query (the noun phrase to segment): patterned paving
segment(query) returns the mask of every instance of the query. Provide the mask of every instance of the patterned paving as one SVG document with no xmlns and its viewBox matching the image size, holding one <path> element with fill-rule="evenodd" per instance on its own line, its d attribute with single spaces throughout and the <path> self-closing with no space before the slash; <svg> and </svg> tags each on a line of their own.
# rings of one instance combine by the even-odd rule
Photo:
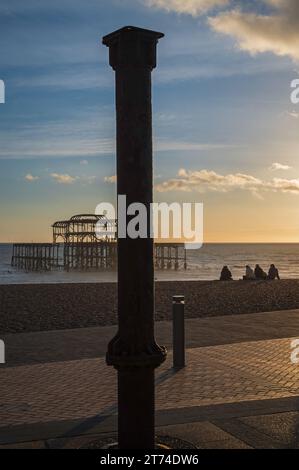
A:
<svg viewBox="0 0 299 470">
<path fill-rule="evenodd" d="M 5 335 L 1 339 L 5 340 L 7 367 L 65 361 L 105 357 L 108 343 L 115 334 L 117 329 L 116 325 L 107 327 L 80 328 L 69 330 L 58 330 L 28 333 Z M 243 342 L 276 339 L 292 337 L 299 337 L 299 310 L 284 311 L 212 317 L 185 319 L 186 343 L 186 348 L 194 348 Z M 159 344 L 166 345 L 168 349 L 172 349 L 172 322 L 168 321 L 155 322 L 156 337 Z"/>
<path fill-rule="evenodd" d="M 179 372 L 173 372 L 170 353 L 166 363 L 156 372 L 157 390 L 157 409 L 159 410 L 216 404 L 299 396 L 299 365 L 293 365 L 290 360 L 290 350 L 291 339 L 272 340 L 248 342 L 219 346 L 213 346 L 190 349 L 187 352 L 187 367 Z M 108 415 L 116 413 L 116 372 L 105 364 L 103 358 L 99 359 L 89 359 L 5 368 L 0 368 L 0 418 L 1 426 L 54 421 L 89 417 L 101 414 Z"/>
</svg>

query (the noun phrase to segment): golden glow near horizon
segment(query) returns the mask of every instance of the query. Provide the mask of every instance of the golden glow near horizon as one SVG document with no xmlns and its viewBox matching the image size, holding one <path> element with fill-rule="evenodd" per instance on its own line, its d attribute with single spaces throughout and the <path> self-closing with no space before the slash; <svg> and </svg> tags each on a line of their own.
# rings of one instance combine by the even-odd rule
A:
<svg viewBox="0 0 299 470">
<path fill-rule="evenodd" d="M 292 194 L 283 194 L 275 193 L 267 194 L 262 200 L 241 191 L 235 191 L 221 195 L 207 193 L 196 198 L 204 202 L 204 243 L 229 243 L 299 243 L 299 196 Z M 63 213 L 56 216 L 29 214 L 17 220 L 13 214 L 6 217 L 5 222 L 0 221 L 1 231 L 0 242 L 52 242 L 52 236 L 51 225 Z M 63 214 L 68 217 L 79 211 L 73 210 Z"/>
</svg>

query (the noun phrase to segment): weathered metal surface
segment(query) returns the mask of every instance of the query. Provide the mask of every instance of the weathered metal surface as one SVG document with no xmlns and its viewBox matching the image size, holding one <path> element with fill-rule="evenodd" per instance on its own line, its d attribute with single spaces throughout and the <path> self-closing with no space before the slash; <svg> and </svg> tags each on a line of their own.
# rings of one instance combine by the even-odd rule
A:
<svg viewBox="0 0 299 470">
<path fill-rule="evenodd" d="M 105 37 L 102 42 L 110 48 L 110 64 L 116 72 L 117 154 L 117 195 L 126 195 L 126 207 L 133 203 L 141 203 L 147 208 L 147 238 L 118 238 L 118 320 L 119 330 L 108 346 L 107 363 L 118 369 L 119 443 L 120 448 L 154 448 L 154 368 L 159 366 L 166 358 L 166 349 L 157 345 L 154 335 L 154 248 L 150 230 L 150 205 L 153 200 L 152 126 L 151 81 L 151 71 L 156 65 L 156 44 L 164 34 L 132 27 L 126 27 Z M 118 230 L 122 221 L 118 220 Z M 131 221 L 129 216 L 126 222 Z"/>
</svg>

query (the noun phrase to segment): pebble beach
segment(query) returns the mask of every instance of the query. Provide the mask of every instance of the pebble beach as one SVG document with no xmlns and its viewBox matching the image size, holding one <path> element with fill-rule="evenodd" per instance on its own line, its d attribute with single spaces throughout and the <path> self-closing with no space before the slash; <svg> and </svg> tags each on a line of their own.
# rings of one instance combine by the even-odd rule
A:
<svg viewBox="0 0 299 470">
<path fill-rule="evenodd" d="M 112 325 L 117 323 L 117 283 L 89 283 L 73 284 L 54 284 L 0 285 L 0 334 L 42 331 Z M 237 314 L 241 314 L 293 309 L 299 308 L 299 280 L 282 280 L 280 281 L 252 281 L 248 282 L 240 281 L 223 282 L 215 281 L 182 281 L 156 282 L 156 293 L 155 302 L 156 308 L 155 317 L 156 321 L 170 320 L 172 315 L 172 295 L 185 295 L 185 314 L 187 318 L 208 317 Z"/>
</svg>

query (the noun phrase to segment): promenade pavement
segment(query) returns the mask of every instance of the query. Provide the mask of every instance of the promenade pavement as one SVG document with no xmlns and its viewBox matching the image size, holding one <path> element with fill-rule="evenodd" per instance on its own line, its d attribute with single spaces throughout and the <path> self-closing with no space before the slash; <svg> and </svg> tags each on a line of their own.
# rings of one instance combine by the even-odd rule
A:
<svg viewBox="0 0 299 470">
<path fill-rule="evenodd" d="M 299 311 L 288 311 L 234 316 L 187 320 L 187 335 L 186 368 L 177 371 L 172 368 L 172 353 L 170 349 L 166 362 L 156 371 L 156 420 L 158 433 L 171 435 L 194 442 L 201 448 L 271 448 L 298 447 L 299 429 L 299 365 L 291 363 L 291 341 L 299 336 Z M 116 396 L 116 373 L 113 368 L 106 366 L 103 356 L 108 339 L 112 337 L 114 327 L 15 335 L 10 335 L 5 338 L 7 352 L 7 365 L 0 368 L 0 443 L 3 447 L 32 447 L 36 448 L 79 447 L 89 440 L 115 432 L 117 407 Z M 156 324 L 158 341 L 171 347 L 171 323 L 164 322 Z"/>
</svg>

